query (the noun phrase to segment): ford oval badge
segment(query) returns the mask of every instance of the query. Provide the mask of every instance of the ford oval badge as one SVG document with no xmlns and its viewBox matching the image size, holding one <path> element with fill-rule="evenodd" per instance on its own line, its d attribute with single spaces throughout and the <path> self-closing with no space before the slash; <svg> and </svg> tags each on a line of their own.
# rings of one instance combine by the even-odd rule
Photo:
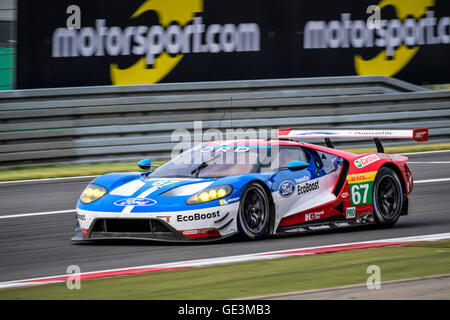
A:
<svg viewBox="0 0 450 320">
<path fill-rule="evenodd" d="M 146 198 L 127 198 L 129 199 L 124 199 L 114 202 L 115 205 L 120 206 L 149 206 L 153 205 L 157 203 L 155 200 Z"/>
<path fill-rule="evenodd" d="M 295 185 L 293 182 L 289 181 L 284 181 L 280 184 L 279 191 L 279 192 L 281 196 L 286 198 L 291 196 L 294 193 L 295 189 Z"/>
</svg>

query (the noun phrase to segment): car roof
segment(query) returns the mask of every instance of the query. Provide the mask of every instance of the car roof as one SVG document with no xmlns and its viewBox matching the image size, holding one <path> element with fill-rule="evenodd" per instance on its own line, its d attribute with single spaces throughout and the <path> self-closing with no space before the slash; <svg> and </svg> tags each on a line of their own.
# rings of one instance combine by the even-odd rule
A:
<svg viewBox="0 0 450 320">
<path fill-rule="evenodd" d="M 331 154 L 348 159 L 353 159 L 361 155 L 356 154 L 349 152 L 339 150 L 318 145 L 305 143 L 303 142 L 288 140 L 281 140 L 273 139 L 275 140 L 257 139 L 236 139 L 234 140 L 221 140 L 205 142 L 201 144 L 205 146 L 208 145 L 235 146 L 233 145 L 246 146 L 265 146 L 269 145 L 288 146 L 303 146 L 309 148 L 315 149 L 315 150 Z"/>
<path fill-rule="evenodd" d="M 299 146 L 304 145 L 304 143 L 296 142 L 297 141 L 283 140 L 275 140 L 255 139 L 237 139 L 233 140 L 222 140 L 203 142 L 202 145 L 228 145 L 232 146 L 237 145 L 290 145 Z"/>
</svg>

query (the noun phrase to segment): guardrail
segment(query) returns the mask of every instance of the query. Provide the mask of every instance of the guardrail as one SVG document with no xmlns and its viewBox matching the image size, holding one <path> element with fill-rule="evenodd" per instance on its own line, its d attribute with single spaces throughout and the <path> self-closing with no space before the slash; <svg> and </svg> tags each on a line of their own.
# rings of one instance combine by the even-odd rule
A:
<svg viewBox="0 0 450 320">
<path fill-rule="evenodd" d="M 181 128 L 193 130 L 194 121 L 202 121 L 203 130 L 211 128 L 276 128 L 287 127 L 310 128 L 384 128 L 429 127 L 431 141 L 448 141 L 450 134 L 450 91 L 431 91 L 394 79 L 382 77 L 340 77 L 330 78 L 266 80 L 150 85 L 107 87 L 27 90 L 0 92 L 0 166 L 4 167 L 42 164 L 85 163 L 116 161 L 134 161 L 149 156 L 153 159 L 167 158 L 176 141 L 170 141 L 173 130 Z M 365 146 L 369 142 L 345 140 L 336 146 Z"/>
</svg>

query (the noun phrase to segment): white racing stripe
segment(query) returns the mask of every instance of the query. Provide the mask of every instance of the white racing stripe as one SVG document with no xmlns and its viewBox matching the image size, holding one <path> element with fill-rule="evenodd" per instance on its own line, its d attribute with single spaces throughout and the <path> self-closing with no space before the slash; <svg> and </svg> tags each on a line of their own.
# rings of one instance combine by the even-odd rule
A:
<svg viewBox="0 0 450 320">
<path fill-rule="evenodd" d="M 116 188 L 112 190 L 109 194 L 114 195 L 122 196 L 126 196 L 130 197 L 131 196 L 136 192 L 143 186 L 145 185 L 145 182 L 141 180 L 135 180 L 130 182 Z"/>
<path fill-rule="evenodd" d="M 150 194 L 159 189 L 158 187 L 151 187 L 144 192 L 140 194 L 139 194 L 137 198 L 144 198 L 148 196 Z M 135 206 L 133 205 L 128 205 L 123 209 L 121 213 L 124 214 L 128 214 L 132 211 Z"/>
</svg>

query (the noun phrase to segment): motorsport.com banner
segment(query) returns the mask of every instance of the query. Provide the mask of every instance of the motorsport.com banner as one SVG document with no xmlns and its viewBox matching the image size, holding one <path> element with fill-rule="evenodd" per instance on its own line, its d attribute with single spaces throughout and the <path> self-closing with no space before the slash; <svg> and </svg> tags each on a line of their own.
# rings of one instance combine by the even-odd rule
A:
<svg viewBox="0 0 450 320">
<path fill-rule="evenodd" d="M 359 75 L 380 75 L 391 76 L 417 84 L 450 82 L 450 2 L 446 0 L 383 0 L 322 1 L 290 0 L 276 1 L 262 0 L 230 1 L 208 0 L 77 0 L 41 1 L 18 0 L 17 89 L 33 88 L 208 81 Z M 367 11 L 370 5 L 377 5 L 379 10 Z"/>
</svg>

